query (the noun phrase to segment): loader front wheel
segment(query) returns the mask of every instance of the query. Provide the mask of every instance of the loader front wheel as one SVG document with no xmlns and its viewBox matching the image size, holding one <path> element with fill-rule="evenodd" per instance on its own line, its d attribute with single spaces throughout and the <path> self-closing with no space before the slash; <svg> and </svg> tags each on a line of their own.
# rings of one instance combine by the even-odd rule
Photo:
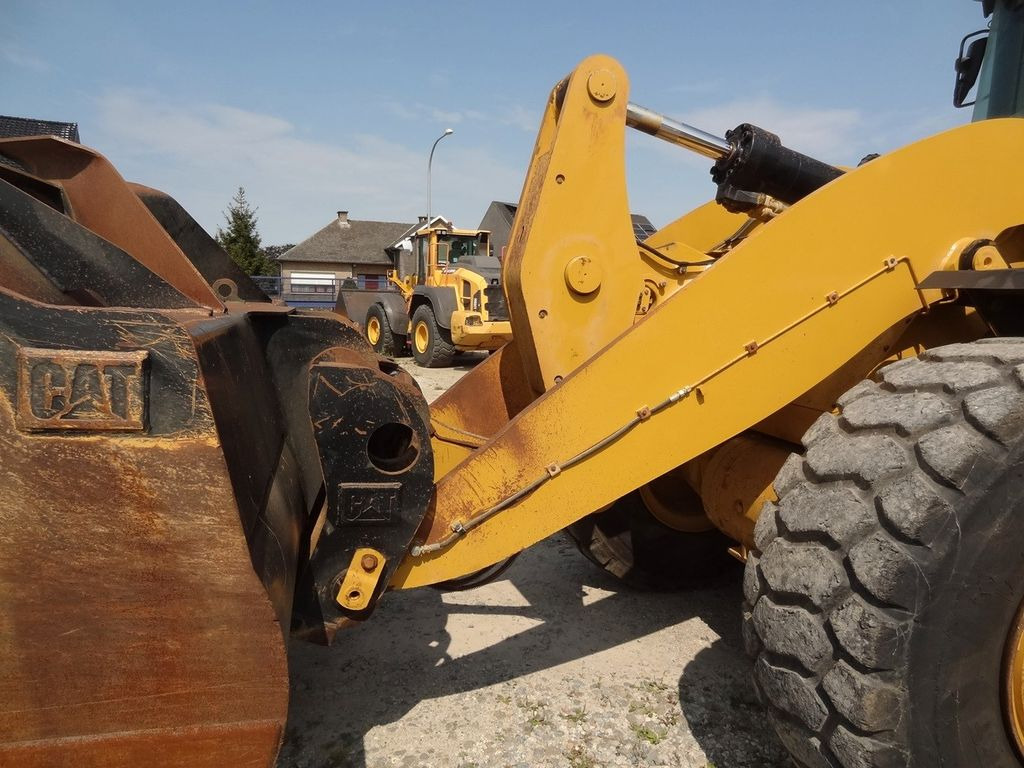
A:
<svg viewBox="0 0 1024 768">
<path fill-rule="evenodd" d="M 626 495 L 602 511 L 590 515 L 569 526 L 566 530 L 584 556 L 631 588 L 643 590 L 668 591 L 710 583 L 727 569 L 739 566 L 728 554 L 730 540 L 712 526 L 696 525 L 671 527 L 654 515 L 640 490 Z M 699 514 L 703 515 L 698 496 L 694 493 L 693 501 Z"/>
<path fill-rule="evenodd" d="M 383 307 L 379 304 L 373 304 L 368 309 L 365 323 L 366 335 L 368 340 L 375 352 L 388 357 L 395 357 L 398 353 L 398 348 L 396 336 L 392 330 Z"/>
<path fill-rule="evenodd" d="M 421 366 L 431 368 L 445 367 L 451 364 L 456 352 L 455 348 L 452 342 L 450 332 L 439 326 L 432 308 L 427 304 L 422 304 L 414 311 L 412 319 L 412 351 L 415 361 Z"/>
<path fill-rule="evenodd" d="M 1024 764 L 1024 641 L 1022 635 L 1024 587 L 1024 339 L 993 339 L 941 347 L 882 369 L 879 382 L 864 382 L 840 398 L 838 415 L 824 414 L 804 436 L 805 456 L 791 458 L 774 483 L 779 502 L 765 507 L 755 529 L 756 550 L 749 555 L 744 578 L 744 640 L 754 659 L 755 685 L 782 740 L 800 766 L 915 766 L 1019 768 Z"/>
</svg>

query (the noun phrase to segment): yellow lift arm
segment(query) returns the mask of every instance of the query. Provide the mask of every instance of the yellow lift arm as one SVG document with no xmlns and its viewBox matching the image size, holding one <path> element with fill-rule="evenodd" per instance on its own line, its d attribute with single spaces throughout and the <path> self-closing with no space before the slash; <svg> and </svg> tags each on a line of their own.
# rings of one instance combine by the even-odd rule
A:
<svg viewBox="0 0 1024 768">
<path fill-rule="evenodd" d="M 1021 119 L 976 122 L 906 147 L 848 172 L 750 232 L 711 266 L 705 266 L 712 243 L 726 239 L 746 218 L 704 208 L 654 234 L 646 243 L 676 261 L 704 265 L 680 268 L 636 245 L 630 224 L 623 161 L 629 80 L 617 62 L 599 55 L 586 60 L 552 92 L 531 163 L 504 268 L 515 341 L 466 377 L 433 410 L 438 477 L 434 507 L 391 585 L 406 588 L 448 580 L 489 566 L 768 420 L 802 422 L 788 431 L 784 422 L 764 432 L 799 435 L 820 410 L 784 408 L 853 365 L 857 379 L 914 341 L 907 328 L 929 337 L 927 313 L 944 312 L 943 333 L 971 335 L 970 318 L 951 327 L 948 316 L 965 310 L 939 307 L 950 294 L 917 286 L 934 271 L 953 268 L 967 243 L 996 236 L 1021 222 L 1024 182 L 1024 143 L 1020 142 Z M 778 465 L 761 472 L 763 497 Z M 652 309 L 642 307 L 649 283 L 655 284 Z"/>
</svg>

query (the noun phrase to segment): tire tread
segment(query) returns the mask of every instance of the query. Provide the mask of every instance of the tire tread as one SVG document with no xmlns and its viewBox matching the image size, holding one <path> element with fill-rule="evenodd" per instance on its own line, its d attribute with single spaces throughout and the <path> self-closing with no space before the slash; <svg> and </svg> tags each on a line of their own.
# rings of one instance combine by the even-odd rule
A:
<svg viewBox="0 0 1024 768">
<path fill-rule="evenodd" d="M 908 764 L 910 704 L 905 682 L 915 615 L 929 598 L 929 575 L 957 535 L 955 504 L 978 461 L 998 460 L 1005 447 L 1024 432 L 1024 339 L 1000 339 L 940 347 L 883 368 L 879 380 L 859 383 L 839 399 L 838 414 L 823 414 L 804 435 L 805 455 L 788 460 L 776 483 L 779 502 L 766 504 L 755 529 L 756 550 L 749 556 L 744 581 L 744 643 L 755 659 L 755 686 L 779 735 L 799 765 L 884 768 Z"/>
</svg>

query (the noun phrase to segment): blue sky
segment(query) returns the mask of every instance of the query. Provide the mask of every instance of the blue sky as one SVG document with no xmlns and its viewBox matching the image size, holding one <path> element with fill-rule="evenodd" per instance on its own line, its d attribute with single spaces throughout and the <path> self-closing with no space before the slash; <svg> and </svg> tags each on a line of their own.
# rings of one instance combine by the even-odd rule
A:
<svg viewBox="0 0 1024 768">
<path fill-rule="evenodd" d="M 952 64 L 961 36 L 984 26 L 979 3 L 968 0 L 862 0 L 856 3 L 687 1 L 663 2 L 376 2 L 238 3 L 2 0 L 0 12 L 0 114 L 79 122 L 82 141 L 106 155 L 128 179 L 162 189 L 176 197 L 207 229 L 214 231 L 238 185 L 259 209 L 260 232 L 266 245 L 301 241 L 345 208 L 354 219 L 412 221 L 426 209 L 426 157 L 435 138 L 448 126 L 456 132 L 439 144 L 433 162 L 432 208 L 466 227 L 476 227 L 490 200 L 517 201 L 545 101 L 552 86 L 589 53 L 607 53 L 622 61 L 631 79 L 631 100 L 720 135 L 741 121 L 754 122 L 780 135 L 787 145 L 836 164 L 854 164 L 869 151 L 883 152 L 969 120 L 970 113 L 951 108 Z M 706 161 L 642 135 L 631 135 L 626 145 L 631 207 L 661 226 L 713 195 Z"/>
</svg>

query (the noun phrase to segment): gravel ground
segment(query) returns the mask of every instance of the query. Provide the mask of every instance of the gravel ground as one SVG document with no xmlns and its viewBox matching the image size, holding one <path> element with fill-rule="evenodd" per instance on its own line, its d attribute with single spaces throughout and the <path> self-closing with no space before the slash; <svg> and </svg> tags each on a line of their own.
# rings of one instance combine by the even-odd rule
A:
<svg viewBox="0 0 1024 768">
<path fill-rule="evenodd" d="M 399 358 L 397 361 L 402 368 L 413 376 L 419 384 L 427 401 L 432 402 L 476 365 L 486 359 L 486 353 L 473 352 L 461 355 L 456 358 L 456 364 L 450 367 L 433 369 L 423 368 L 414 363 L 411 358 Z"/>
<path fill-rule="evenodd" d="M 456 766 L 462 768 L 522 767 L 675 766 L 682 768 L 767 768 L 788 765 L 781 746 L 762 715 L 750 684 L 751 664 L 743 652 L 739 625 L 740 568 L 718 587 L 671 594 L 628 591 L 583 558 L 565 536 L 560 533 L 526 551 L 498 581 L 471 591 L 443 593 L 429 588 L 386 594 L 372 620 L 341 633 L 331 648 L 296 642 L 290 650 L 292 685 L 289 721 L 278 768 Z M 470 359 L 457 368 L 428 371 L 407 365 L 432 400 L 473 365 Z"/>
</svg>

